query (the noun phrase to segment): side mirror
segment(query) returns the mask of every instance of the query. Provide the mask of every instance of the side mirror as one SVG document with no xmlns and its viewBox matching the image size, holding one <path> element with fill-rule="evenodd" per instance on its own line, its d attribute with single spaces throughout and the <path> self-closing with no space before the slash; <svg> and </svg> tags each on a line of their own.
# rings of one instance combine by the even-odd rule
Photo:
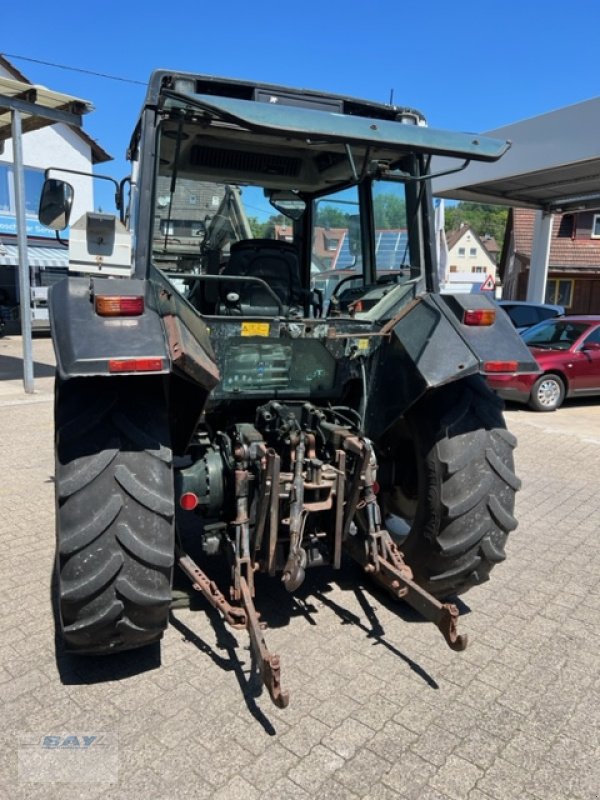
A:
<svg viewBox="0 0 600 800">
<path fill-rule="evenodd" d="M 63 181 L 55 179 L 46 179 L 43 185 L 40 200 L 38 215 L 39 220 L 42 225 L 56 231 L 61 231 L 68 227 L 74 196 L 74 191 L 71 185 Z"/>
</svg>

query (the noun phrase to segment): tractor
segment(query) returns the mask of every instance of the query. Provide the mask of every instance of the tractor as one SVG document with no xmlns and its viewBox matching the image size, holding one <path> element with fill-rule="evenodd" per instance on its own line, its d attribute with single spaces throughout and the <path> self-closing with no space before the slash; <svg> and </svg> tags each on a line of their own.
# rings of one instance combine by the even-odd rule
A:
<svg viewBox="0 0 600 800">
<path fill-rule="evenodd" d="M 40 201 L 40 221 L 58 233 L 69 225 L 70 275 L 50 290 L 50 317 L 57 367 L 55 404 L 57 575 L 60 628 L 66 648 L 75 653 L 108 654 L 159 641 L 168 623 L 176 567 L 231 626 L 247 629 L 254 658 L 272 701 L 283 708 L 288 702 L 278 656 L 269 650 L 255 602 L 258 572 L 296 592 L 310 567 L 340 569 L 346 556 L 354 559 L 374 582 L 436 624 L 452 649 L 465 649 L 466 637 L 458 633 L 456 596 L 487 580 L 493 567 L 504 559 L 507 536 L 515 527 L 514 436 L 506 429 L 500 401 L 486 383 L 486 375 L 538 371 L 535 362 L 507 317 L 485 294 L 441 294 L 439 285 L 431 178 L 475 161 L 491 162 L 501 157 L 510 144 L 482 136 L 431 129 L 416 110 L 304 89 L 164 70 L 153 72 L 128 151 L 132 174 L 115 185 L 117 215 L 89 212 L 70 225 L 73 188 L 49 169 Z M 177 531 L 182 517 L 201 554 L 195 562 Z M 228 586 L 213 577 L 214 558 L 225 570 Z"/>
</svg>

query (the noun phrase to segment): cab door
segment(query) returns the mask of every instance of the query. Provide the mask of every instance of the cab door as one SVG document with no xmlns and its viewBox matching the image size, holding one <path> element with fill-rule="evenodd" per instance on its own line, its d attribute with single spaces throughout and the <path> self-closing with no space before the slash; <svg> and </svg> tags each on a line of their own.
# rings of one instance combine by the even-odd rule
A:
<svg viewBox="0 0 600 800">
<path fill-rule="evenodd" d="M 574 394 L 592 394 L 596 393 L 600 394 L 600 325 L 599 325 L 589 333 L 578 347 L 577 360 L 577 379 L 573 387 Z"/>
</svg>

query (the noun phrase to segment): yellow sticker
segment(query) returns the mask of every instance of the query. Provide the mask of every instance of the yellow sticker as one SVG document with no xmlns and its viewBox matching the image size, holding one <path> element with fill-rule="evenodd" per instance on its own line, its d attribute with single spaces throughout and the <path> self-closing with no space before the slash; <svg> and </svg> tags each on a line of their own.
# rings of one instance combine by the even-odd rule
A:
<svg viewBox="0 0 600 800">
<path fill-rule="evenodd" d="M 269 337 L 269 323 L 261 322 L 242 322 L 241 327 L 241 336 L 260 336 Z"/>
<path fill-rule="evenodd" d="M 365 338 L 360 338 L 362 339 L 358 339 L 358 350 L 360 351 L 364 351 L 369 349 L 369 339 Z"/>
</svg>

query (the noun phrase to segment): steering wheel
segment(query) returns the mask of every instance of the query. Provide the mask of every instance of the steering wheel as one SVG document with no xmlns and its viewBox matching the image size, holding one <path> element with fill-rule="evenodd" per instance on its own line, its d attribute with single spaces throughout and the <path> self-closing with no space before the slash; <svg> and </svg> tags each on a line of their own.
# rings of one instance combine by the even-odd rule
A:
<svg viewBox="0 0 600 800">
<path fill-rule="evenodd" d="M 346 283 L 350 281 L 354 281 L 358 280 L 362 278 L 362 276 L 358 274 L 353 274 L 355 275 L 350 275 L 346 276 L 339 281 L 334 288 L 331 297 L 336 297 L 339 295 L 341 287 Z"/>
</svg>

